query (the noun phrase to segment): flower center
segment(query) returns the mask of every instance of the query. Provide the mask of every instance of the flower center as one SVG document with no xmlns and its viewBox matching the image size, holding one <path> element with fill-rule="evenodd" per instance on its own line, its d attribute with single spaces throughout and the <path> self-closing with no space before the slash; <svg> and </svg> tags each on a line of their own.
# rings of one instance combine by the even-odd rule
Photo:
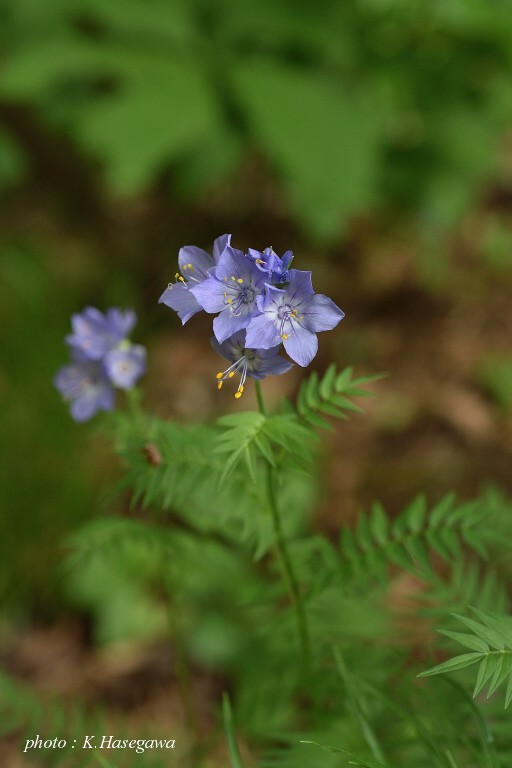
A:
<svg viewBox="0 0 512 768">
<path fill-rule="evenodd" d="M 237 278 L 233 276 L 230 283 L 230 287 L 237 289 L 234 298 L 233 294 L 229 295 L 227 291 L 224 292 L 224 304 L 228 306 L 231 315 L 237 317 L 242 314 L 242 308 L 247 306 L 253 304 L 256 298 L 257 294 L 256 290 L 250 285 L 243 285 L 243 278 Z M 228 281 L 226 277 L 224 281 Z"/>
<path fill-rule="evenodd" d="M 293 321 L 300 321 L 303 317 L 298 317 L 298 313 L 297 309 L 292 309 L 290 305 L 284 304 L 278 308 L 277 316 L 280 321 L 279 334 L 280 332 L 281 339 L 286 340 L 289 338 L 289 333 L 286 333 L 285 330 L 293 330 Z M 288 328 L 285 327 L 289 324 Z"/>
<path fill-rule="evenodd" d="M 253 302 L 256 296 L 256 293 L 252 287 L 244 287 L 240 292 L 240 300 L 245 304 L 249 304 Z"/>
</svg>

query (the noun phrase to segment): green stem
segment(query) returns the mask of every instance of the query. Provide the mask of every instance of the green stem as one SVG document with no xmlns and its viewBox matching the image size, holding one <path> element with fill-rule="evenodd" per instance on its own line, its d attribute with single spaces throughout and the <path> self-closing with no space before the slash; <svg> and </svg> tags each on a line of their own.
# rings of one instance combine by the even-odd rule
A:
<svg viewBox="0 0 512 768">
<path fill-rule="evenodd" d="M 236 737 L 230 701 L 228 694 L 224 692 L 222 701 L 223 709 L 223 716 L 224 724 L 232 768 L 244 768 Z"/>
<path fill-rule="evenodd" d="M 261 384 L 260 380 L 255 380 L 256 393 L 257 397 L 258 405 L 260 411 L 262 415 L 266 415 L 266 410 L 263 398 Z"/>
<path fill-rule="evenodd" d="M 193 765 L 199 765 L 201 734 L 196 710 L 192 697 L 190 672 L 186 656 L 186 651 L 183 641 L 183 636 L 176 617 L 181 614 L 175 596 L 176 586 L 170 572 L 172 566 L 169 565 L 168 554 L 162 547 L 161 553 L 160 566 L 161 579 L 166 599 L 166 609 L 170 638 L 173 645 L 175 670 L 178 690 L 183 709 L 186 727 L 193 740 L 191 754 Z"/>
<path fill-rule="evenodd" d="M 141 393 L 136 387 L 125 390 L 128 405 L 128 409 L 135 425 L 143 433 L 145 422 L 144 414 L 140 405 Z"/>
<path fill-rule="evenodd" d="M 295 608 L 298 633 L 306 678 L 308 678 L 311 671 L 311 647 L 310 636 L 303 599 L 298 580 L 295 573 L 283 529 L 274 487 L 273 468 L 270 463 L 266 461 L 267 494 L 277 548 L 291 597 Z M 262 394 L 260 381 L 256 380 L 255 383 L 259 409 L 263 416 L 266 412 Z"/>
</svg>

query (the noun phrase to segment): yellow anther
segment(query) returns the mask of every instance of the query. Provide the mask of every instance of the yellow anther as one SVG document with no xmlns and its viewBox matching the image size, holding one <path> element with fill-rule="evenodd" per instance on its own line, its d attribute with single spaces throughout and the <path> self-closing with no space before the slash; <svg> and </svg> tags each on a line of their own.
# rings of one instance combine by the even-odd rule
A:
<svg viewBox="0 0 512 768">
<path fill-rule="evenodd" d="M 242 392 L 236 392 L 234 396 L 237 400 L 238 399 L 242 396 Z"/>
<path fill-rule="evenodd" d="M 244 282 L 242 278 L 238 278 L 240 279 L 237 279 L 237 283 L 242 284 Z"/>
<path fill-rule="evenodd" d="M 223 381 L 218 381 L 218 384 L 217 385 L 219 391 L 221 389 L 223 385 Z"/>
<path fill-rule="evenodd" d="M 178 280 L 184 283 L 185 281 L 185 279 L 181 276 L 179 276 Z"/>
<path fill-rule="evenodd" d="M 177 279 L 181 276 L 180 275 L 179 272 L 175 273 L 175 279 Z"/>
<path fill-rule="evenodd" d="M 236 372 L 232 371 L 228 374 L 229 378 L 231 378 L 236 374 L 234 373 Z"/>
<path fill-rule="evenodd" d="M 223 375 L 223 372 L 220 372 L 216 374 L 216 378 L 219 379 L 221 379 Z"/>
<path fill-rule="evenodd" d="M 232 298 L 228 298 L 227 301 L 228 304 L 232 304 L 233 300 Z"/>
<path fill-rule="evenodd" d="M 258 258 L 255 263 L 258 264 L 263 264 L 264 262 L 263 260 Z"/>
<path fill-rule="evenodd" d="M 195 271 L 194 268 L 194 266 L 190 263 L 187 265 L 188 267 L 191 271 Z"/>
<path fill-rule="evenodd" d="M 289 337 L 289 335 L 287 334 L 281 334 L 281 338 L 284 340 L 287 340 Z"/>
<path fill-rule="evenodd" d="M 231 280 L 234 281 L 236 281 L 236 277 L 235 276 L 231 276 Z"/>
</svg>

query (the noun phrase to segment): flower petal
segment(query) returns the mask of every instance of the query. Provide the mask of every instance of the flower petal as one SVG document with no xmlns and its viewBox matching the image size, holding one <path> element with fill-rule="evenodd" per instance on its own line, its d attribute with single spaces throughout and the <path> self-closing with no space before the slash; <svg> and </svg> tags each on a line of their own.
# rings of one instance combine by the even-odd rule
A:
<svg viewBox="0 0 512 768">
<path fill-rule="evenodd" d="M 251 319 L 250 315 L 236 315 L 231 313 L 229 309 L 225 309 L 213 320 L 213 330 L 216 338 L 221 343 L 230 337 L 238 331 L 247 327 Z"/>
<path fill-rule="evenodd" d="M 218 280 L 212 275 L 203 282 L 189 289 L 195 297 L 200 306 L 208 313 L 214 313 L 221 312 L 225 307 L 225 296 L 226 292 L 230 295 L 234 292 L 229 286 Z"/>
<path fill-rule="evenodd" d="M 183 325 L 194 315 L 202 309 L 196 298 L 188 287 L 180 282 L 178 282 L 168 287 L 159 298 L 159 302 L 164 304 L 177 312 Z"/>
<path fill-rule="evenodd" d="M 293 306 L 295 306 L 308 296 L 312 296 L 314 292 L 312 284 L 312 275 L 311 271 L 306 271 L 294 269 L 289 269 L 289 284 L 285 290 L 287 295 L 286 301 Z"/>
<path fill-rule="evenodd" d="M 269 314 L 263 314 L 255 317 L 251 320 L 247 328 L 246 341 L 247 348 L 258 349 L 268 349 L 279 345 L 281 340 L 275 321 Z"/>
<path fill-rule="evenodd" d="M 287 338 L 283 342 L 286 351 L 289 356 L 302 367 L 306 367 L 312 360 L 315 356 L 318 350 L 318 340 L 316 335 L 303 327 L 299 326 L 294 328 Z"/>
<path fill-rule="evenodd" d="M 213 247 L 213 259 L 216 266 L 220 258 L 226 247 L 230 245 L 231 238 L 231 234 L 225 234 L 215 239 Z"/>
<path fill-rule="evenodd" d="M 321 294 L 317 294 L 308 298 L 301 304 L 300 311 L 302 316 L 301 325 L 308 330 L 312 332 L 319 332 L 333 329 L 344 318 L 345 314 L 331 299 Z"/>
<path fill-rule="evenodd" d="M 257 368 L 248 374 L 250 376 L 255 379 L 261 379 L 269 375 L 280 375 L 289 371 L 294 366 L 291 362 L 277 355 L 270 358 L 263 358 L 258 355 Z M 259 354 L 259 349 L 255 351 Z"/>
<path fill-rule="evenodd" d="M 106 317 L 111 330 L 119 340 L 125 338 L 133 329 L 137 321 L 136 313 L 132 310 L 128 310 L 124 311 L 116 308 L 107 309 Z"/>
<path fill-rule="evenodd" d="M 233 362 L 240 357 L 245 346 L 245 330 L 242 329 L 237 332 L 221 343 L 213 336 L 210 341 L 212 347 L 216 353 L 230 361 Z"/>
<path fill-rule="evenodd" d="M 257 267 L 251 258 L 245 256 L 243 252 L 228 245 L 223 252 L 215 269 L 215 276 L 221 281 L 228 283 L 233 277 L 253 286 L 258 290 L 263 290 L 266 274 L 259 271 Z"/>
<path fill-rule="evenodd" d="M 184 276 L 190 275 L 197 279 L 205 280 L 208 276 L 208 270 L 213 268 L 215 264 L 213 257 L 204 250 L 195 246 L 184 246 L 179 250 L 178 262 L 180 269 Z M 191 268 L 187 265 L 191 265 Z"/>
</svg>

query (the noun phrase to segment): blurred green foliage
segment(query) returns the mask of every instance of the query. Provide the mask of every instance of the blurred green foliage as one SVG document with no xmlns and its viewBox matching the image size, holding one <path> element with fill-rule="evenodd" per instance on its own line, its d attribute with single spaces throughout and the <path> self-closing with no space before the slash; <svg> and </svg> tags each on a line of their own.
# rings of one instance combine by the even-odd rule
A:
<svg viewBox="0 0 512 768">
<path fill-rule="evenodd" d="M 268 514 L 256 514 L 262 490 L 247 481 L 243 461 L 234 470 L 236 504 L 205 478 L 205 466 L 220 476 L 224 463 L 209 449 L 212 429 L 165 424 L 166 467 L 156 474 L 137 444 L 128 458 L 137 497 L 132 519 L 103 517 L 96 489 L 119 468 L 106 459 L 106 444 L 94 426 L 76 428 L 52 387 L 52 377 L 65 358 L 64 338 L 71 313 L 87 304 L 154 302 L 150 272 L 144 251 L 130 262 L 97 232 L 85 243 L 67 242 L 64 231 L 47 233 L 47 223 L 20 217 L 24 234 L 0 233 L 0 261 L 2 349 L 0 393 L 7 400 L 0 437 L 0 497 L 7 513 L 0 522 L 0 597 L 14 626 L 69 610 L 89 620 L 93 644 L 103 645 L 183 639 L 187 661 L 219 684 L 228 679 L 233 688 L 235 719 L 245 742 L 277 745 L 260 764 L 282 768 L 339 765 L 341 758 L 299 743 L 299 737 L 346 747 L 359 755 L 368 751 L 330 652 L 336 641 L 354 669 L 355 690 L 396 765 L 446 765 L 430 752 L 429 731 L 476 766 L 486 752 L 455 689 L 448 696 L 443 682 L 415 689 L 411 681 L 417 671 L 414 629 L 435 621 L 453 629 L 448 609 L 465 610 L 468 604 L 504 612 L 509 604 L 511 505 L 498 491 L 487 491 L 479 501 L 485 519 L 466 517 L 467 507 L 448 508 L 446 524 L 434 532 L 420 502 L 400 515 L 384 513 L 378 504 L 335 544 L 326 536 L 303 537 L 320 494 L 310 475 L 288 474 L 279 492 L 294 557 L 302 574 L 324 674 L 315 683 L 314 696 L 330 706 L 313 711 L 309 723 L 297 716 L 305 686 L 299 666 L 290 663 L 294 619 L 269 557 L 273 536 Z M 353 220 L 376 211 L 389 223 L 398 212 L 417 216 L 412 238 L 420 284 L 460 297 L 468 284 L 451 279 L 449 243 L 438 235 L 494 188 L 507 192 L 512 186 L 506 141 L 512 115 L 512 1 L 504 0 L 222 0 L 5 0 L 0 5 L 0 201 L 29 179 L 37 149 L 18 127 L 25 120 L 74 147 L 76 162 L 100 174 L 98 209 L 106 211 L 105 196 L 142 197 L 158 185 L 160 192 L 192 201 L 245 173 L 253 157 L 262 162 L 277 184 L 269 203 L 314 238 L 337 241 Z M 506 277 L 511 265 L 512 231 L 504 211 L 489 211 L 475 242 L 474 283 Z M 471 383 L 488 391 L 507 419 L 512 407 L 512 365 L 507 352 L 484 354 Z M 5 731 L 41 723 L 29 693 L 14 680 L 0 690 L 0 710 Z M 332 376 L 328 385 L 312 377 L 300 387 L 299 410 L 306 421 L 322 425 L 333 415 Z M 493 700 L 482 705 L 498 741 L 499 766 L 511 765 L 510 727 Z M 400 394 L 404 442 L 415 427 L 414 410 Z M 372 333 L 352 327 L 351 343 L 374 349 Z M 190 448 L 192 434 L 204 436 L 195 473 Z M 397 713 L 375 693 L 387 691 L 408 710 Z M 405 583 L 411 603 L 404 611 L 395 593 Z M 155 504 L 165 508 L 154 527 L 143 516 L 156 517 Z M 126 509 L 108 498 L 108 513 Z M 394 329 L 382 325 L 393 346 Z"/>
<path fill-rule="evenodd" d="M 428 226 L 444 226 L 465 211 L 488 182 L 510 183 L 500 163 L 501 139 L 512 118 L 512 99 L 509 86 L 512 69 L 512 5 L 509 0 L 345 0 L 262 0 L 257 3 L 221 0 L 48 0 L 44 4 L 28 0 L 5 0 L 0 14 L 4 52 L 0 88 L 2 99 L 31 105 L 45 122 L 66 133 L 88 159 L 100 161 L 110 190 L 127 195 L 139 194 L 163 176 L 181 193 L 194 195 L 231 177 L 251 151 L 259 154 L 273 170 L 284 197 L 301 225 L 317 237 L 336 237 L 350 218 L 376 207 L 394 205 L 417 211 Z"/>
<path fill-rule="evenodd" d="M 481 383 L 504 411 L 512 413 L 512 357 L 508 354 L 490 353 L 489 352 L 479 364 L 478 377 Z"/>
</svg>

